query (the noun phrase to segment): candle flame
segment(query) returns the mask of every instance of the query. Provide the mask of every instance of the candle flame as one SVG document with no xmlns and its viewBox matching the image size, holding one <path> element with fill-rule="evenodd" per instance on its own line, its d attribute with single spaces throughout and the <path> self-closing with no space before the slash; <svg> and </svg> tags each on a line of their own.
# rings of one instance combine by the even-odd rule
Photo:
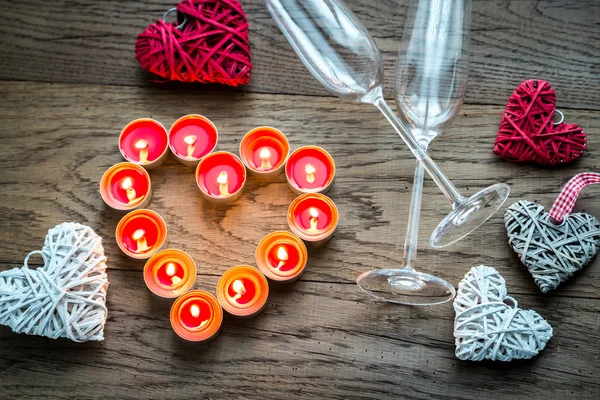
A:
<svg viewBox="0 0 600 400">
<path fill-rule="evenodd" d="M 200 315 L 200 309 L 197 304 L 192 304 L 190 308 L 190 314 L 193 316 L 191 317 L 198 318 Z"/>
<path fill-rule="evenodd" d="M 261 162 L 261 169 L 271 169 L 272 165 L 270 161 L 271 153 L 269 149 L 265 147 L 266 148 L 262 148 L 259 155 L 262 161 Z"/>
<path fill-rule="evenodd" d="M 122 188 L 126 191 L 127 199 L 128 197 L 128 202 L 131 203 L 137 200 L 136 197 L 137 193 L 133 187 L 133 182 L 131 178 L 130 177 L 126 177 L 122 182 Z"/>
<path fill-rule="evenodd" d="M 195 149 L 195 144 L 198 138 L 194 135 L 189 135 L 184 137 L 184 142 L 188 145 L 187 148 L 187 157 L 189 158 L 193 158 L 193 153 Z"/>
<path fill-rule="evenodd" d="M 171 277 L 175 275 L 176 272 L 176 268 L 174 263 L 170 262 L 171 263 L 168 263 L 166 270 L 166 274 Z"/>
<path fill-rule="evenodd" d="M 135 143 L 135 147 L 138 149 L 146 149 L 148 146 L 148 142 L 142 138 Z"/>
<path fill-rule="evenodd" d="M 126 177 L 122 182 L 122 187 L 124 190 L 128 190 L 128 189 L 132 188 L 133 184 L 132 180 L 130 177 Z"/>
<path fill-rule="evenodd" d="M 217 183 L 219 183 L 219 190 L 220 196 L 229 196 L 228 183 L 228 175 L 226 171 L 222 171 L 217 178 Z"/>
<path fill-rule="evenodd" d="M 137 252 L 143 252 L 149 249 L 150 248 L 147 244 L 146 238 L 144 237 L 146 232 L 142 229 L 138 229 L 133 233 L 132 237 L 137 243 Z"/>
<path fill-rule="evenodd" d="M 242 281 L 238 279 L 233 282 L 232 287 L 236 294 L 233 298 L 233 300 L 237 300 L 243 295 L 246 293 L 246 289 Z"/>
<path fill-rule="evenodd" d="M 316 170 L 311 164 L 306 164 L 305 168 L 306 178 L 308 183 L 314 183 L 315 179 L 314 172 L 315 174 Z"/>
<path fill-rule="evenodd" d="M 147 163 L 148 161 L 148 142 L 143 139 L 139 139 L 134 145 L 135 148 L 140 150 L 139 155 L 139 162 L 142 163 Z"/>
<path fill-rule="evenodd" d="M 276 268 L 278 270 L 282 267 L 289 258 L 289 256 L 287 252 L 283 246 L 278 247 L 277 256 L 278 257 L 280 261 Z"/>
<path fill-rule="evenodd" d="M 309 207 L 309 213 L 311 217 L 310 221 L 310 225 L 309 232 L 314 233 L 318 233 L 318 227 L 317 229 L 319 213 L 317 209 L 313 207 Z"/>
</svg>

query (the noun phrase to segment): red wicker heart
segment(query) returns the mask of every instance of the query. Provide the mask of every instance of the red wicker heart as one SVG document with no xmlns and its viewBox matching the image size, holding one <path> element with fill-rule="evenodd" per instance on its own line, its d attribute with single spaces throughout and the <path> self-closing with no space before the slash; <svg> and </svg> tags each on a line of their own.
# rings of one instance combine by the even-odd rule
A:
<svg viewBox="0 0 600 400">
<path fill-rule="evenodd" d="M 248 35 L 248 23 L 240 3 L 236 0 L 184 0 L 177 6 L 178 14 L 181 20 L 177 24 L 158 21 L 150 26 L 138 36 L 136 43 L 136 57 L 142 68 L 169 80 L 176 80 L 185 82 L 220 83 L 232 86 L 249 83 L 252 68 Z M 188 20 L 181 29 L 177 28 L 183 21 L 183 15 Z"/>
<path fill-rule="evenodd" d="M 561 123 L 556 125 L 553 122 L 553 116 L 556 109 L 556 95 L 554 90 L 546 80 L 528 80 L 521 83 L 512 94 L 507 103 L 506 110 L 501 122 L 494 149 L 494 153 L 509 161 L 516 162 L 525 162 L 529 161 L 541 164 L 552 165 L 573 161 L 582 155 L 587 145 L 586 134 L 578 125 L 574 124 Z"/>
</svg>

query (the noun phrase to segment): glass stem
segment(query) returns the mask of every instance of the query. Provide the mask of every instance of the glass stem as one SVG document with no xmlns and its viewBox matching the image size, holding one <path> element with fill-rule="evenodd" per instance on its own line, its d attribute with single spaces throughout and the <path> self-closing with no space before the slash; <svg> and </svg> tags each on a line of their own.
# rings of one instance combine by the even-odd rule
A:
<svg viewBox="0 0 600 400">
<path fill-rule="evenodd" d="M 418 245 L 418 237 L 420 221 L 421 204 L 423 189 L 424 170 L 422 162 L 417 160 L 414 176 L 410 207 L 406 235 L 404 245 L 403 268 L 414 270 Z M 426 145 L 423 147 L 426 149 Z"/>
<path fill-rule="evenodd" d="M 422 164 L 425 169 L 439 187 L 451 204 L 456 205 L 464 200 L 456 188 L 439 168 L 435 162 L 431 159 L 425 150 L 421 147 L 416 139 L 406 126 L 396 115 L 381 95 L 373 100 L 373 102 L 391 124 L 402 139 L 408 146 L 415 156 Z"/>
</svg>

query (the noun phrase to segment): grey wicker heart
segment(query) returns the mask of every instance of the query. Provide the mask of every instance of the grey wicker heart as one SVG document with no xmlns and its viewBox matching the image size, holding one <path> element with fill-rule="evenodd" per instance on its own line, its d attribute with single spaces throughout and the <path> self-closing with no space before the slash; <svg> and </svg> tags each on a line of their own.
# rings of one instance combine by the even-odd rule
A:
<svg viewBox="0 0 600 400">
<path fill-rule="evenodd" d="M 481 265 L 471 269 L 460 282 L 454 304 L 455 316 L 454 331 L 457 357 L 462 360 L 480 361 L 485 360 L 511 361 L 515 359 L 528 359 L 538 354 L 546 345 L 552 336 L 552 327 L 536 311 L 519 309 L 516 300 L 507 295 L 505 281 L 494 268 Z"/>
<path fill-rule="evenodd" d="M 529 201 L 521 200 L 508 208 L 505 214 L 505 226 L 507 231 L 509 243 L 532 275 L 536 283 L 544 294 L 554 289 L 588 264 L 600 249 L 600 222 L 592 215 L 585 213 L 576 213 L 565 216 L 563 222 L 557 225 L 552 221 L 550 216 L 541 205 Z"/>
<path fill-rule="evenodd" d="M 107 316 L 106 299 L 106 292 L 108 285 L 106 270 L 106 259 L 100 238 L 90 227 L 75 223 L 63 223 L 49 230 L 41 251 L 34 251 L 25 258 L 23 267 L 0 272 L 0 324 L 10 326 L 15 332 L 54 338 L 68 338 L 76 342 L 84 342 L 90 340 L 103 340 L 103 331 Z M 27 264 L 29 257 L 36 253 L 41 254 L 45 265 L 36 269 L 30 269 Z"/>
</svg>

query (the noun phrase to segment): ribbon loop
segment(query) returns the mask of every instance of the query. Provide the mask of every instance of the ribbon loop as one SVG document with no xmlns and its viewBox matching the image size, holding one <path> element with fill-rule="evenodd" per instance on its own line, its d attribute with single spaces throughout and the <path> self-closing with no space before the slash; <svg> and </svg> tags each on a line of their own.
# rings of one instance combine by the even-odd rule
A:
<svg viewBox="0 0 600 400">
<path fill-rule="evenodd" d="M 563 188 L 558 196 L 549 212 L 550 216 L 559 223 L 563 221 L 564 217 L 572 212 L 576 201 L 582 189 L 588 185 L 600 183 L 600 173 L 587 172 L 578 174 L 571 178 Z"/>
</svg>

